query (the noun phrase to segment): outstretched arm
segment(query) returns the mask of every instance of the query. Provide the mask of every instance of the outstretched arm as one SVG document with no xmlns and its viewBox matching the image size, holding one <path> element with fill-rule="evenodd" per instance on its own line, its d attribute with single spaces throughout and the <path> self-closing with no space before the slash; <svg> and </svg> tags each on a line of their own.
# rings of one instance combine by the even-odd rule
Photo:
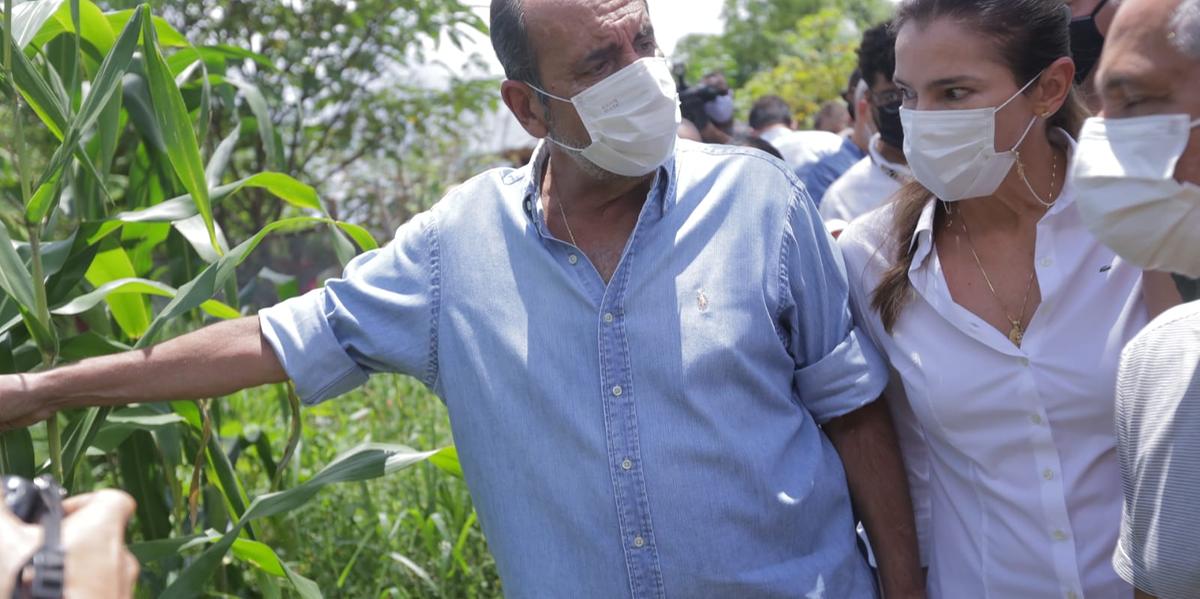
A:
<svg viewBox="0 0 1200 599">
<path fill-rule="evenodd" d="M 0 376 L 0 431 L 22 427 L 47 419 L 58 411 L 69 408 L 115 406 L 133 403 L 205 398 L 226 395 L 245 388 L 287 381 L 288 377 L 271 347 L 261 333 L 258 316 L 213 325 L 147 349 L 92 359 L 43 373 Z"/>
</svg>

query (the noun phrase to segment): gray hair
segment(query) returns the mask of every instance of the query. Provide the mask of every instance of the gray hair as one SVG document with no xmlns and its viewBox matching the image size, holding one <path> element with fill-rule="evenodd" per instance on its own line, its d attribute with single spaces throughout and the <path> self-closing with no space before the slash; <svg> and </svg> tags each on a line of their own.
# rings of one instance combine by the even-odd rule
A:
<svg viewBox="0 0 1200 599">
<path fill-rule="evenodd" d="M 1191 58 L 1200 60 L 1200 0 L 1182 0 L 1176 10 L 1171 20 L 1172 42 L 1176 48 Z"/>
<path fill-rule="evenodd" d="M 490 35 L 493 47 L 508 79 L 525 82 L 540 87 L 541 83 L 535 50 L 528 35 L 523 0 L 492 0 L 490 12 Z"/>
</svg>

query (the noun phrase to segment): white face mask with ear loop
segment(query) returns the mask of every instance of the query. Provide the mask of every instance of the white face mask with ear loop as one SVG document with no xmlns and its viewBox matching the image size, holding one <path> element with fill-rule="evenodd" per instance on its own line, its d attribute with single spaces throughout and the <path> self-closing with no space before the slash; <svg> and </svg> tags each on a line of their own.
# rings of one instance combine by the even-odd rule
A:
<svg viewBox="0 0 1200 599">
<path fill-rule="evenodd" d="M 1034 116 L 1013 148 L 1005 152 L 997 152 L 995 148 L 996 114 L 1015 100 L 1041 78 L 1040 73 L 1001 105 L 993 108 L 954 110 L 931 110 L 919 111 L 901 107 L 901 118 L 905 133 L 904 152 L 914 177 L 941 201 L 950 202 L 992 195 L 1008 175 L 1017 159 L 1017 152 L 1038 120 L 1038 115 Z"/>
<path fill-rule="evenodd" d="M 682 119 L 677 90 L 668 61 L 662 57 L 647 57 L 635 62 L 569 99 L 556 96 L 530 84 L 532 88 L 548 97 L 574 106 L 591 139 L 591 144 L 584 148 L 575 148 L 548 137 L 549 141 L 577 153 L 604 170 L 624 177 L 641 177 L 649 174 L 662 165 L 673 155 L 680 123 Z"/>
<path fill-rule="evenodd" d="M 1200 276 L 1200 186 L 1173 178 L 1176 168 L 1187 147 L 1193 129 L 1200 125 L 1200 121 L 1184 113 L 1115 119 L 1092 118 L 1085 122 L 1070 173 L 1078 196 L 1079 211 L 1085 223 L 1098 238 L 1126 260 L 1144 269 L 1176 273 L 1195 278 Z"/>
</svg>

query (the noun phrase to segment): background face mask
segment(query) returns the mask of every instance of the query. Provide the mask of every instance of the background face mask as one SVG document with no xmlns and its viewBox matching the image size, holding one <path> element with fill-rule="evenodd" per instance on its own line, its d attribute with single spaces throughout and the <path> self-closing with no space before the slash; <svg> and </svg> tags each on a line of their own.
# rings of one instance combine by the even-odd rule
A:
<svg viewBox="0 0 1200 599">
<path fill-rule="evenodd" d="M 720 96 L 705 104 L 705 114 L 716 124 L 723 125 L 732 121 L 734 116 L 735 108 L 734 98 L 731 92 Z"/>
<path fill-rule="evenodd" d="M 536 90 L 551 98 L 573 104 L 592 141 L 587 148 L 573 148 L 549 137 L 550 141 L 579 154 L 597 166 L 609 172 L 626 177 L 639 177 L 647 175 L 666 162 L 674 152 L 681 116 L 676 86 L 666 58 L 642 58 L 570 99 L 561 98 L 531 85 Z"/>
<path fill-rule="evenodd" d="M 1014 147 L 1006 152 L 996 152 L 995 147 L 995 116 L 1038 79 L 1034 78 L 999 107 L 982 109 L 919 111 L 902 108 L 900 113 L 905 133 L 904 149 L 907 160 L 915 178 L 940 200 L 950 202 L 992 195 L 1011 170 L 1016 161 L 1016 152 L 1038 119 L 1035 115 Z"/>
<path fill-rule="evenodd" d="M 1099 29 L 1096 22 L 1096 15 L 1107 5 L 1108 0 L 1102 0 L 1096 7 L 1090 15 L 1073 19 L 1070 24 L 1070 43 L 1073 59 L 1076 64 L 1075 83 L 1083 83 L 1098 62 L 1104 46 L 1104 38 Z"/>
<path fill-rule="evenodd" d="M 1071 173 L 1079 196 L 1078 205 L 1084 221 L 1097 237 L 1123 258 L 1143 268 L 1200 277 L 1200 187 L 1173 179 L 1176 166 L 1186 148 L 1192 129 L 1200 124 L 1200 120 L 1192 121 L 1188 115 L 1180 114 L 1117 119 L 1089 119 L 1082 131 Z"/>
</svg>

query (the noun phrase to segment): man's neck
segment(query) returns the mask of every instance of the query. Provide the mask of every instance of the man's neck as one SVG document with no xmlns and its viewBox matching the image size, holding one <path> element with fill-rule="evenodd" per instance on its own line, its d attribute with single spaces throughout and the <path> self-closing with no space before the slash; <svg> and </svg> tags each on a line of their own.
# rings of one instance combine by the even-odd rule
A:
<svg viewBox="0 0 1200 599">
<path fill-rule="evenodd" d="M 560 148 L 552 147 L 550 152 L 541 184 L 542 195 L 554 201 L 570 207 L 575 214 L 603 213 L 616 207 L 640 208 L 645 201 L 654 177 L 654 173 L 638 178 L 615 176 L 599 178 L 580 167 L 573 158 Z"/>
</svg>

